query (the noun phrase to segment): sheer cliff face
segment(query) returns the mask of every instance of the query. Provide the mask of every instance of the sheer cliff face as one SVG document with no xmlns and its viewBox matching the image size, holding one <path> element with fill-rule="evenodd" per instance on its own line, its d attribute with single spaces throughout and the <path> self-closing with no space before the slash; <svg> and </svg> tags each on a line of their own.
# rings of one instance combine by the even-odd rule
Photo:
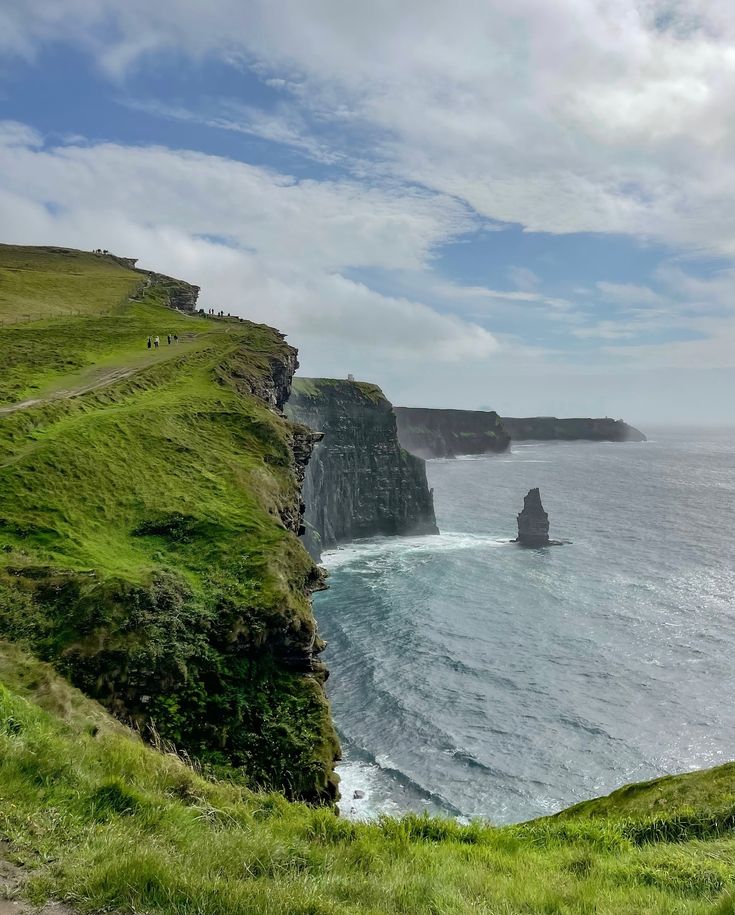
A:
<svg viewBox="0 0 735 915">
<path fill-rule="evenodd" d="M 557 440 L 628 441 L 646 441 L 646 436 L 637 429 L 620 420 L 615 420 L 608 418 L 575 418 L 537 417 L 517 418 L 503 417 L 503 423 L 513 440 Z"/>
<path fill-rule="evenodd" d="M 354 382 L 328 379 L 295 379 L 291 398 L 286 407 L 287 416 L 325 435 L 316 446 L 306 472 L 304 491 L 306 531 L 305 542 L 312 555 L 317 556 L 321 550 L 352 539 L 376 535 L 425 534 L 437 533 L 431 492 L 428 488 L 424 462 L 401 448 L 398 441 L 395 417 L 391 406 L 377 386 Z"/>
<path fill-rule="evenodd" d="M 501 418 L 496 412 L 395 407 L 399 439 L 402 446 L 414 454 L 424 458 L 443 457 L 500 452 L 508 448 L 512 440 L 540 440 L 645 441 L 646 437 L 638 430 L 622 421 L 605 418 L 577 418 L 559 419 L 555 417 Z"/>
<path fill-rule="evenodd" d="M 401 445 L 413 454 L 425 458 L 446 457 L 504 451 L 509 447 L 510 438 L 498 414 L 492 411 L 475 411 L 440 409 L 395 407 L 394 411 L 396 416 L 398 433 Z"/>
</svg>

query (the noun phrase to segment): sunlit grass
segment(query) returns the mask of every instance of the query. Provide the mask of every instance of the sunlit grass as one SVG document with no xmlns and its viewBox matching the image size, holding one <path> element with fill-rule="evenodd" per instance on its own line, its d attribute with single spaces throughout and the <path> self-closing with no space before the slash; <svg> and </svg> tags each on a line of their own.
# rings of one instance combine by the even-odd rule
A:
<svg viewBox="0 0 735 915">
<path fill-rule="evenodd" d="M 735 862 L 735 843 L 730 826 L 705 841 L 682 834 L 675 843 L 652 835 L 642 845 L 630 838 L 632 823 L 642 830 L 649 821 L 647 811 L 624 810 L 620 818 L 606 801 L 606 816 L 543 820 L 520 827 L 497 828 L 415 816 L 369 824 L 350 823 L 325 810 L 316 810 L 230 784 L 205 780 L 176 757 L 146 747 L 40 664 L 26 659 L 18 649 L 0 645 L 0 751 L 0 831 L 10 837 L 20 858 L 35 869 L 29 891 L 38 900 L 50 894 L 72 901 L 82 912 L 114 909 L 163 913 L 256 913 L 286 915 L 298 913 L 544 913 L 684 913 L 729 912 Z M 700 773 L 699 812 L 718 801 L 724 772 Z M 703 788 L 707 780 L 718 789 L 708 798 Z"/>
</svg>

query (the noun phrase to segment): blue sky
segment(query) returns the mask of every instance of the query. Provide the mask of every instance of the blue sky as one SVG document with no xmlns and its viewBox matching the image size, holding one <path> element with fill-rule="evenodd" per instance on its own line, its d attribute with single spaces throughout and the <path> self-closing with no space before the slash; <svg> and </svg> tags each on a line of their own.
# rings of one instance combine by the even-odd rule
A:
<svg viewBox="0 0 735 915">
<path fill-rule="evenodd" d="M 496 409 L 508 413 L 621 415 L 633 422 L 730 422 L 735 381 L 735 117 L 735 14 L 730 3 L 701 0 L 518 0 L 511 13 L 501 0 L 411 0 L 362 4 L 333 0 L 214 0 L 205 8 L 191 0 L 130 1 L 123 6 L 106 0 L 32 0 L 0 9 L 0 232 L 3 241 L 109 248 L 202 285 L 202 302 L 279 326 L 300 349 L 303 373 L 357 376 L 379 382 L 395 403 Z"/>
</svg>

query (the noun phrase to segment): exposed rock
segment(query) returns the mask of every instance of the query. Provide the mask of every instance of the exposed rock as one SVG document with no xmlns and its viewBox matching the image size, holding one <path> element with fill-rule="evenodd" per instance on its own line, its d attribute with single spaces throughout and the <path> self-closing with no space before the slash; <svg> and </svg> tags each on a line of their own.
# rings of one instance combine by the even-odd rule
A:
<svg viewBox="0 0 735 915">
<path fill-rule="evenodd" d="M 510 437 L 497 413 L 493 411 L 476 411 L 445 409 L 394 407 L 400 444 L 413 454 L 426 459 L 499 452 L 506 451 L 510 444 Z"/>
<path fill-rule="evenodd" d="M 564 441 L 581 440 L 622 442 L 627 441 L 646 441 L 646 436 L 637 429 L 620 420 L 615 420 L 608 418 L 575 418 L 537 417 L 517 418 L 503 417 L 503 423 L 513 441 L 528 440 L 560 440 Z"/>
<path fill-rule="evenodd" d="M 319 557 L 321 550 L 353 539 L 378 535 L 437 534 L 432 494 L 428 487 L 424 462 L 401 448 L 397 438 L 396 421 L 391 405 L 377 386 L 352 381 L 328 379 L 295 379 L 291 398 L 286 406 L 286 413 L 292 419 L 324 434 L 323 440 L 316 445 L 305 475 L 304 492 L 306 530 L 304 541 L 312 556 Z"/>
<path fill-rule="evenodd" d="M 240 393 L 250 394 L 264 401 L 277 412 L 282 412 L 291 392 L 291 380 L 298 366 L 297 349 L 284 344 L 282 353 L 277 356 L 265 357 L 260 355 L 257 363 L 239 353 L 234 353 L 229 359 L 223 360 L 217 370 L 220 381 L 224 384 L 232 386 Z M 265 328 L 280 339 L 284 340 L 284 335 L 265 325 L 257 325 Z M 263 359 L 267 358 L 267 370 L 263 364 Z"/>
<path fill-rule="evenodd" d="M 548 515 L 543 508 L 539 488 L 532 488 L 525 497 L 523 510 L 517 515 L 518 535 L 516 542 L 524 546 L 537 547 L 550 544 Z"/>
<path fill-rule="evenodd" d="M 145 276 L 145 281 L 136 294 L 130 298 L 139 299 L 151 292 L 151 288 L 154 287 L 161 292 L 164 299 L 163 304 L 171 308 L 190 314 L 195 313 L 200 287 L 166 275 L 137 268 L 137 272 Z M 135 264 L 135 259 L 114 258 L 121 263 L 128 260 Z"/>
<path fill-rule="evenodd" d="M 519 418 L 501 417 L 493 411 L 447 410 L 442 409 L 395 407 L 399 439 L 403 447 L 413 454 L 427 459 L 506 451 L 512 440 L 534 440 L 646 441 L 645 435 L 623 421 L 607 418 L 575 418 L 537 417 Z"/>
</svg>

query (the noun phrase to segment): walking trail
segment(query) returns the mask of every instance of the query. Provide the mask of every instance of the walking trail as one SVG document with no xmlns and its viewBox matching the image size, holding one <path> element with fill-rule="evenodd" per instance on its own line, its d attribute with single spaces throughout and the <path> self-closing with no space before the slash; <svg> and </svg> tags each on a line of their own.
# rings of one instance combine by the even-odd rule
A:
<svg viewBox="0 0 735 915">
<path fill-rule="evenodd" d="M 103 369 L 98 366 L 92 368 L 76 376 L 75 382 L 70 386 L 60 389 L 54 389 L 43 395 L 12 404 L 0 406 L 0 415 L 7 414 L 30 408 L 36 405 L 53 401 L 70 399 L 116 383 L 152 365 L 164 362 L 184 352 L 193 350 L 193 346 L 202 335 L 192 335 L 187 339 L 178 344 L 147 352 L 143 355 L 132 358 L 127 364 Z"/>
<path fill-rule="evenodd" d="M 9 861 L 10 847 L 5 841 L 0 840 L 0 915 L 77 915 L 74 911 L 65 904 L 57 902 L 50 902 L 40 908 L 32 905 L 19 897 L 29 876 L 27 870 Z"/>
</svg>

